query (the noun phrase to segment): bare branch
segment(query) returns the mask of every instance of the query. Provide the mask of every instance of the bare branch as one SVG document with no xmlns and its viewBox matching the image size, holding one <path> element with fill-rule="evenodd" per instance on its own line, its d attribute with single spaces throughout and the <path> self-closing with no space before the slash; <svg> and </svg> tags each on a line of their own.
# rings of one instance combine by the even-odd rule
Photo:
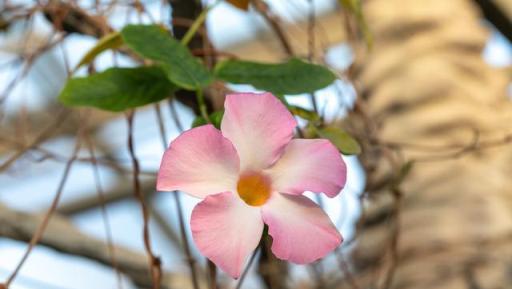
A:
<svg viewBox="0 0 512 289">
<path fill-rule="evenodd" d="M 108 266 L 113 266 L 111 257 L 108 252 L 108 246 L 104 241 L 96 239 L 81 232 L 71 223 L 65 218 L 57 214 L 53 216 L 39 242 L 40 245 L 47 246 L 63 253 L 84 257 Z M 2 205 L 0 205 L 0 236 L 25 242 L 29 242 L 43 218 L 42 214 L 35 215 L 27 213 L 16 211 Z M 119 246 L 115 246 L 117 264 L 120 271 L 130 277 L 135 284 L 141 287 L 150 287 L 151 283 L 151 279 L 149 274 L 145 255 Z M 162 289 L 171 288 L 171 274 L 163 274 Z"/>
</svg>

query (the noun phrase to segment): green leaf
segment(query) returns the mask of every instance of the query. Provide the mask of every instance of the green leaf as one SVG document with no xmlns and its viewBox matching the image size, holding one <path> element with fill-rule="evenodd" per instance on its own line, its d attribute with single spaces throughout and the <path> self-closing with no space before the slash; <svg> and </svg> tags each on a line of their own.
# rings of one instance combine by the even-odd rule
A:
<svg viewBox="0 0 512 289">
<path fill-rule="evenodd" d="M 221 122 L 224 114 L 224 110 L 219 110 L 221 111 L 216 111 L 210 114 L 209 117 L 211 124 L 215 126 L 216 128 L 220 129 Z M 204 119 L 205 118 L 201 116 L 197 116 L 194 120 L 192 124 L 192 128 L 208 124 L 208 121 Z"/>
<path fill-rule="evenodd" d="M 287 107 L 292 114 L 300 117 L 306 120 L 313 121 L 317 121 L 320 119 L 319 115 L 314 112 L 297 106 L 289 105 Z"/>
<path fill-rule="evenodd" d="M 97 56 L 106 50 L 120 47 L 123 43 L 123 40 L 119 32 L 115 32 L 107 35 L 100 39 L 93 48 L 92 48 L 85 54 L 76 67 L 75 71 L 82 66 L 88 64 L 94 60 Z"/>
<path fill-rule="evenodd" d="M 182 88 L 190 90 L 198 90 L 208 85 L 212 80 L 210 73 L 202 63 L 190 53 L 187 47 L 183 45 L 175 39 L 169 36 L 167 32 L 161 27 L 156 25 L 128 25 L 122 29 L 121 34 L 126 44 L 130 48 L 143 57 L 150 59 L 161 65 L 163 69 L 166 73 L 170 81 Z"/>
<path fill-rule="evenodd" d="M 201 116 L 197 116 L 193 121 L 191 127 L 193 128 L 204 125 L 208 124 L 208 122 L 205 118 Z"/>
<path fill-rule="evenodd" d="M 224 114 L 224 110 L 219 110 L 221 111 L 216 111 L 209 115 L 210 120 L 215 127 L 219 129 L 220 129 L 221 122 Z"/>
<path fill-rule="evenodd" d="M 278 64 L 273 64 L 234 60 L 227 60 L 219 63 L 215 69 L 215 73 L 216 77 L 227 82 L 238 84 L 249 84 L 260 90 L 270 91 L 275 94 L 285 95 L 291 95 L 305 93 L 311 93 L 327 86 L 336 79 L 336 75 L 328 69 L 323 66 L 307 63 L 297 58 L 293 58 L 286 62 Z"/>
<path fill-rule="evenodd" d="M 339 128 L 333 127 L 326 127 L 317 130 L 318 135 L 323 138 L 330 140 L 340 151 L 342 153 L 346 155 L 353 155 L 361 153 L 361 148 L 357 141 L 354 139 L 347 133 Z"/>
<path fill-rule="evenodd" d="M 139 67 L 135 68 L 110 68 L 103 72 L 85 77 L 70 78 L 59 96 L 59 100 L 64 104 L 70 106 L 90 106 L 111 111 L 121 111 L 159 101 L 169 96 L 171 91 L 176 87 L 168 81 L 164 72 L 159 67 Z"/>
</svg>

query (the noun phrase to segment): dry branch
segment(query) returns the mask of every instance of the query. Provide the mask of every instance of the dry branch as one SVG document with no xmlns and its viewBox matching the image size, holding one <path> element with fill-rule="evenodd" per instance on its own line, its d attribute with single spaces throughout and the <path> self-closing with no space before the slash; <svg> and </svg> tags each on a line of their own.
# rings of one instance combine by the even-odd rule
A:
<svg viewBox="0 0 512 289">
<path fill-rule="evenodd" d="M 96 239 L 81 232 L 77 229 L 65 218 L 58 215 L 54 215 L 40 241 L 39 244 L 49 247 L 63 253 L 84 257 L 108 266 L 112 266 L 106 242 Z M 2 205 L 0 205 L 0 236 L 11 239 L 27 242 L 31 239 L 39 224 L 43 220 L 43 215 L 37 215 L 16 211 Z M 143 253 L 136 252 L 116 245 L 116 257 L 120 271 L 132 279 L 135 284 L 141 287 L 146 288 L 151 287 L 151 277 L 148 271 L 147 258 Z M 171 283 L 176 284 L 182 277 L 165 274 L 163 276 L 162 288 L 172 288 Z"/>
</svg>

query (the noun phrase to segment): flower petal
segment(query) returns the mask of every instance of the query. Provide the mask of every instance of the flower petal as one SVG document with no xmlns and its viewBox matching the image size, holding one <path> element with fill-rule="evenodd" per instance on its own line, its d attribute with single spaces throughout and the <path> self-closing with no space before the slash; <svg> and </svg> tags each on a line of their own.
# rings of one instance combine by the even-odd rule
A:
<svg viewBox="0 0 512 289">
<path fill-rule="evenodd" d="M 305 196 L 300 196 L 277 193 L 263 206 L 262 213 L 263 219 L 269 228 L 269 233 L 272 237 L 273 241 L 271 249 L 275 256 L 281 259 L 290 261 L 299 264 L 304 264 L 312 262 L 323 257 L 340 245 L 342 241 L 342 237 L 328 217 L 319 206 Z"/>
<path fill-rule="evenodd" d="M 234 278 L 239 278 L 247 258 L 257 246 L 261 238 L 263 230 L 263 222 L 259 208 L 246 205 L 241 199 L 229 192 L 222 193 L 208 196 L 193 209 L 191 220 L 191 226 L 193 238 L 200 252 L 211 260 L 219 267 L 228 274 Z"/>
<path fill-rule="evenodd" d="M 322 192 L 331 197 L 337 196 L 346 183 L 346 166 L 339 152 L 328 140 L 320 139 L 294 139 L 287 145 L 282 156 L 273 167 L 268 170 L 268 174 L 271 176 L 274 190 L 285 193 L 296 194 L 301 194 L 305 191 L 310 191 L 318 193 Z"/>
<path fill-rule="evenodd" d="M 241 165 L 240 164 L 241 171 L 250 170 L 258 170 L 266 168 L 275 162 L 282 152 L 285 146 L 291 139 L 293 135 L 293 130 L 297 124 L 291 113 L 286 108 L 276 97 L 269 93 L 258 94 L 248 93 L 227 95 L 225 103 L 225 112 L 222 120 L 221 127 L 223 135 L 229 139 L 234 145 L 240 157 Z"/>
<path fill-rule="evenodd" d="M 164 154 L 158 175 L 157 182 L 157 190 L 164 191 L 181 190 L 193 196 L 202 198 L 208 195 L 226 191 L 230 191 L 235 189 L 239 170 L 239 159 L 236 150 L 229 140 L 222 136 L 219 130 L 210 125 L 205 125 L 186 131 L 176 138 Z"/>
</svg>

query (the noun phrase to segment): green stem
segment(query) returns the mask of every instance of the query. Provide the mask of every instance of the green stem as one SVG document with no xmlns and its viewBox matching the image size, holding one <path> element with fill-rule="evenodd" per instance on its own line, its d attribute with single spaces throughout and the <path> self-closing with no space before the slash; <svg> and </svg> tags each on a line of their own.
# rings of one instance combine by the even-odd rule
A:
<svg viewBox="0 0 512 289">
<path fill-rule="evenodd" d="M 198 103 L 201 116 L 209 123 L 211 123 L 211 121 L 208 114 L 207 108 L 204 97 L 203 91 L 200 89 L 199 88 L 196 92 L 196 95 Z"/>
<path fill-rule="evenodd" d="M 195 20 L 181 40 L 181 43 L 186 46 L 190 42 L 201 26 L 202 26 L 206 19 L 208 12 L 212 10 L 220 1 L 216 2 L 210 6 L 202 10 L 202 11 L 199 15 Z"/>
</svg>

